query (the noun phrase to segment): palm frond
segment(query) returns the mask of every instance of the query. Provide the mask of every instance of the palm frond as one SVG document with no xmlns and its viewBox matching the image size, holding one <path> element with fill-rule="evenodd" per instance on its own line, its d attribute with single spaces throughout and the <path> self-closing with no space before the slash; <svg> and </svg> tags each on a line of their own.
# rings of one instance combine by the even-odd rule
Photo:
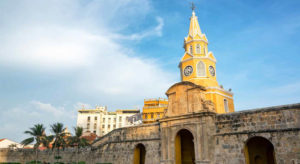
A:
<svg viewBox="0 0 300 164">
<path fill-rule="evenodd" d="M 25 146 L 30 144 L 34 142 L 34 137 L 29 137 L 31 138 L 28 138 L 22 141 L 21 144 Z"/>
<path fill-rule="evenodd" d="M 23 133 L 31 135 L 32 137 L 26 139 L 21 142 L 23 145 L 27 145 L 34 142 L 35 140 L 36 142 L 34 146 L 36 148 L 41 144 L 43 136 L 46 134 L 44 134 L 45 130 L 45 126 L 44 128 L 43 124 L 37 124 L 32 127 L 28 129 L 31 129 L 26 131 Z"/>
<path fill-rule="evenodd" d="M 83 128 L 78 126 L 76 127 L 74 127 L 75 135 L 75 136 L 80 137 L 82 136 L 83 132 Z"/>
<path fill-rule="evenodd" d="M 30 135 L 34 136 L 34 133 L 31 131 L 26 131 L 23 133 L 27 134 L 31 134 Z"/>
</svg>

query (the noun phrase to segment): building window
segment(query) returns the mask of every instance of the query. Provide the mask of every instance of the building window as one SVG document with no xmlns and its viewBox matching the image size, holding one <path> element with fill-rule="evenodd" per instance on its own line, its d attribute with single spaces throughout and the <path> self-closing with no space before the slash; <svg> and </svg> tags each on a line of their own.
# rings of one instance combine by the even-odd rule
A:
<svg viewBox="0 0 300 164">
<path fill-rule="evenodd" d="M 95 116 L 94 120 L 97 120 L 97 117 Z"/>
<path fill-rule="evenodd" d="M 87 124 L 87 129 L 91 128 L 90 127 L 90 124 L 88 122 Z"/>
<path fill-rule="evenodd" d="M 108 122 L 110 123 L 111 119 L 112 118 L 108 118 Z"/>
<path fill-rule="evenodd" d="M 152 112 L 151 114 L 151 118 L 152 120 L 154 116 Z"/>
<path fill-rule="evenodd" d="M 114 118 L 114 123 L 116 123 L 116 118 Z"/>
<path fill-rule="evenodd" d="M 105 118 L 103 118 L 103 122 L 105 122 Z"/>
<path fill-rule="evenodd" d="M 113 128 L 114 129 L 116 129 L 116 125 L 114 123 Z"/>
<path fill-rule="evenodd" d="M 95 129 L 93 132 L 96 134 L 96 133 Z"/>
<path fill-rule="evenodd" d="M 190 51 L 189 49 L 190 54 L 193 54 L 193 48 L 191 44 L 190 47 Z"/>
<path fill-rule="evenodd" d="M 94 123 L 94 129 L 96 129 L 97 125 L 98 124 Z"/>
<path fill-rule="evenodd" d="M 197 75 L 198 77 L 205 76 L 206 72 L 205 74 L 205 64 L 201 61 L 199 61 L 197 65 Z"/>
<path fill-rule="evenodd" d="M 224 106 L 226 114 L 228 111 L 229 113 L 228 100 L 227 99 L 224 99 Z"/>
<path fill-rule="evenodd" d="M 122 122 L 122 118 L 123 117 L 119 116 L 119 122 Z"/>
<path fill-rule="evenodd" d="M 103 130 L 105 127 L 105 125 L 102 125 Z"/>
<path fill-rule="evenodd" d="M 108 129 L 110 130 L 110 125 L 108 125 Z"/>
<path fill-rule="evenodd" d="M 102 131 L 102 135 L 104 135 L 104 133 L 106 132 Z"/>
<path fill-rule="evenodd" d="M 88 116 L 87 120 L 90 121 L 90 116 Z"/>
<path fill-rule="evenodd" d="M 121 122 L 120 124 L 119 122 L 119 128 L 123 127 L 122 126 Z"/>
<path fill-rule="evenodd" d="M 203 53 L 206 54 L 206 48 L 204 46 L 203 51 Z"/>
<path fill-rule="evenodd" d="M 196 53 L 198 54 L 202 53 L 201 52 L 200 44 L 197 44 L 196 49 Z"/>
</svg>

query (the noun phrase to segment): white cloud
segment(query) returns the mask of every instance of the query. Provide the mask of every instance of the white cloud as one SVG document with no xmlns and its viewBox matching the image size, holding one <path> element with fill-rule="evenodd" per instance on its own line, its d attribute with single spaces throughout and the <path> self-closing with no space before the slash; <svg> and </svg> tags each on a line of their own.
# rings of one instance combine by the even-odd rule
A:
<svg viewBox="0 0 300 164">
<path fill-rule="evenodd" d="M 162 32 L 164 24 L 163 18 L 159 17 L 156 17 L 156 19 L 157 23 L 158 23 L 156 27 L 149 30 L 147 30 L 141 33 L 137 33 L 129 35 L 127 35 L 115 34 L 111 36 L 112 38 L 117 39 L 134 40 L 139 40 L 143 39 L 147 37 L 154 36 L 162 36 Z"/>
<path fill-rule="evenodd" d="M 70 0 L 48 1 L 33 1 L 24 1 L 0 1 L 0 66 L 12 72 L 16 71 L 20 74 L 28 74 L 27 79 L 34 78 L 40 86 L 34 86 L 40 90 L 36 95 L 31 94 L 28 98 L 26 94 L 17 97 L 36 100 L 22 106 L 17 100 L 7 106 L 17 106 L 16 110 L 8 110 L 0 116 L 1 121 L 7 120 L 1 131 L 6 131 L 7 137 L 16 138 L 14 134 L 19 134 L 35 123 L 51 124 L 57 121 L 65 122 L 69 126 L 75 126 L 77 110 L 83 103 L 87 108 L 92 106 L 81 101 L 108 106 L 109 110 L 115 110 L 115 108 L 130 108 L 143 103 L 143 98 L 161 97 L 176 77 L 166 71 L 153 59 L 145 59 L 142 54 L 136 54 L 133 47 L 126 46 L 119 40 L 135 41 L 150 37 L 157 37 L 162 36 L 164 21 L 160 16 L 154 16 L 157 21 L 142 30 L 124 35 L 121 31 L 136 25 L 151 12 L 151 3 L 147 0 L 136 0 L 86 1 L 88 2 Z M 56 80 L 54 84 L 67 84 L 63 88 L 52 85 L 50 90 L 40 77 L 51 77 Z M 20 90 L 30 88 L 32 84 L 24 83 Z M 60 95 L 61 101 L 56 99 L 57 92 L 70 95 Z M 17 127 L 23 124 L 22 128 L 13 128 L 8 132 L 9 127 Z M 58 105 L 66 102 L 70 105 Z M 8 114 L 10 119 L 4 119 Z M 92 98 L 92 101 L 86 101 Z M 46 92 L 47 96 L 43 97 Z"/>
<path fill-rule="evenodd" d="M 65 111 L 64 107 L 55 107 L 48 103 L 43 103 L 39 101 L 31 101 L 31 103 L 29 104 L 31 104 L 38 110 L 39 110 L 49 113 L 53 114 L 55 116 L 61 116 L 65 113 L 67 113 L 67 111 Z"/>
<path fill-rule="evenodd" d="M 6 33 L 0 42 L 0 64 L 9 68 L 18 68 L 22 70 L 27 70 L 31 72 L 54 73 L 65 74 L 72 77 L 73 81 L 69 84 L 75 87 L 81 92 L 98 92 L 97 96 L 108 94 L 109 95 L 116 95 L 120 94 L 124 95 L 147 96 L 155 97 L 162 96 L 167 87 L 173 82 L 175 78 L 167 72 L 162 69 L 158 64 L 150 59 L 143 59 L 141 54 L 135 54 L 132 48 L 122 45 L 118 39 L 138 40 L 152 36 L 162 36 L 163 22 L 162 17 L 156 17 L 157 25 L 139 33 L 124 35 L 117 30 L 107 22 L 124 21 L 123 19 L 130 17 L 137 21 L 150 10 L 149 2 L 146 0 L 142 3 L 136 0 L 118 1 L 118 3 L 93 1 L 82 7 L 78 1 L 66 1 L 45 2 L 46 4 L 39 2 L 35 8 L 23 2 L 21 3 L 26 6 L 17 10 L 13 10 L 14 15 L 2 16 L 2 18 L 6 24 L 0 29 L 0 33 Z M 51 9 L 57 11 L 52 16 Z M 25 21 L 20 18 L 23 13 Z M 42 11 L 45 7 L 46 12 L 36 13 Z M 17 21 L 11 21 L 15 16 Z M 130 26 L 130 18 L 127 25 Z M 16 26 L 12 30 L 10 26 Z M 102 9 L 108 12 L 103 13 Z M 105 9 L 110 6 L 110 10 Z M 94 15 L 99 13 L 103 15 Z"/>
<path fill-rule="evenodd" d="M 38 101 L 34 100 L 20 105 L 14 105 L 11 109 L 7 110 L 0 110 L 0 117 L 1 115 L 0 123 L 1 125 L 0 129 L 3 133 L 0 134 L 0 138 L 9 138 L 15 140 L 19 142 L 28 137 L 28 135 L 25 135 L 23 132 L 31 127 L 36 124 L 42 124 L 46 127 L 46 131 L 49 132 L 50 125 L 57 122 L 60 122 L 70 129 L 72 127 L 76 126 L 77 110 L 73 109 L 67 109 L 62 106 L 55 106 L 49 103 L 45 103 Z M 74 104 L 74 106 L 76 105 L 78 104 Z"/>
</svg>

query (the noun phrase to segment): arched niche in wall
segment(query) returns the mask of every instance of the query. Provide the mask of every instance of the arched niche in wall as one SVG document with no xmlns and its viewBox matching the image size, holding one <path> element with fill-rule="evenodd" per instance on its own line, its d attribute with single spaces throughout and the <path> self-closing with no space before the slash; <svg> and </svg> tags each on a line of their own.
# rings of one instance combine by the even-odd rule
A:
<svg viewBox="0 0 300 164">
<path fill-rule="evenodd" d="M 135 149 L 134 150 L 133 164 L 145 164 L 146 150 L 144 145 L 140 143 L 141 144 L 136 145 Z"/>
<path fill-rule="evenodd" d="M 256 136 L 257 137 L 253 137 L 248 140 L 245 145 L 245 156 L 246 164 L 276 164 L 274 149 L 274 147 L 272 143 L 264 137 Z"/>
<path fill-rule="evenodd" d="M 175 138 L 175 163 L 178 164 L 191 164 L 195 163 L 195 152 L 194 139 L 193 135 L 190 131 L 186 129 L 181 129 L 177 134 Z"/>
</svg>

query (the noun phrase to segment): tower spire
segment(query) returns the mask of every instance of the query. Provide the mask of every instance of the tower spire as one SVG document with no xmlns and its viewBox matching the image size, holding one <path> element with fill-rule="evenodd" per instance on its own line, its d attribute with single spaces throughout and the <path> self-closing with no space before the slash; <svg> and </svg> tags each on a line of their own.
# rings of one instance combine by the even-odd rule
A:
<svg viewBox="0 0 300 164">
<path fill-rule="evenodd" d="M 196 7 L 194 3 L 195 2 L 191 2 L 191 8 L 193 12 L 194 12 L 194 11 Z"/>
<path fill-rule="evenodd" d="M 192 37 L 194 37 L 198 34 L 200 37 L 202 33 L 201 32 L 197 17 L 195 14 L 195 9 L 196 7 L 194 3 L 192 1 L 191 5 L 192 13 L 192 17 L 190 19 L 190 26 L 188 35 Z"/>
</svg>

